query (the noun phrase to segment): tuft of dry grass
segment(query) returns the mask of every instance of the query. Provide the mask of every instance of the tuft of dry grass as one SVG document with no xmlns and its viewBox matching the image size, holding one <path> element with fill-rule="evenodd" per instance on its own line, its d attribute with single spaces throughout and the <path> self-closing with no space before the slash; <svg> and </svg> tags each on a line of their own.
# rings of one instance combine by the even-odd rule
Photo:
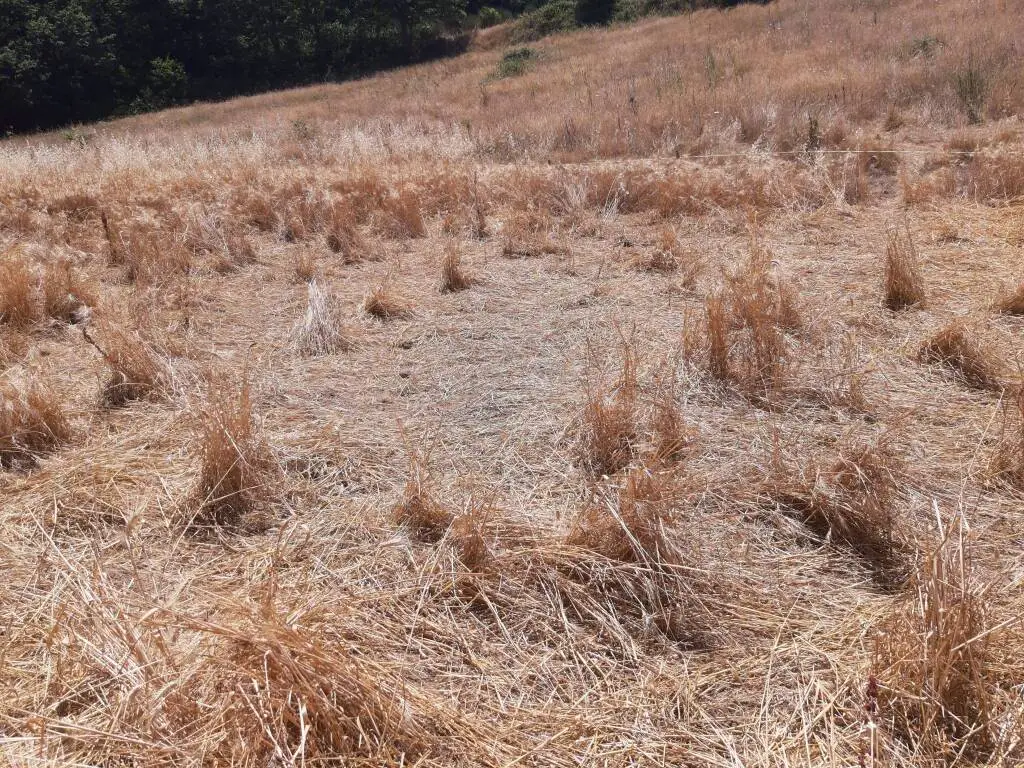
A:
<svg viewBox="0 0 1024 768">
<path fill-rule="evenodd" d="M 654 464 L 673 462 L 683 459 L 692 447 L 696 436 L 689 427 L 683 414 L 676 402 L 675 393 L 671 387 L 663 386 L 655 400 L 650 422 L 652 437 L 652 456 Z"/>
<path fill-rule="evenodd" d="M 882 721 L 909 743 L 912 752 L 922 759 L 958 760 L 962 757 L 985 762 L 1008 734 L 1002 729 L 1014 723 L 996 719 L 996 695 L 1003 678 L 999 629 L 990 618 L 991 584 L 980 584 L 971 560 L 970 544 L 960 520 L 917 569 L 907 595 L 883 621 L 876 636 L 874 669 L 878 684 L 879 711 Z"/>
<path fill-rule="evenodd" d="M 412 316 L 412 306 L 406 299 L 394 291 L 390 275 L 386 275 L 384 279 L 374 286 L 363 302 L 363 308 L 366 313 L 380 320 L 402 319 Z"/>
<path fill-rule="evenodd" d="M 188 527 L 237 526 L 272 499 L 280 480 L 280 470 L 263 436 L 261 428 L 253 409 L 251 385 L 244 376 L 241 386 L 236 388 L 220 378 L 211 382 L 205 402 L 197 410 L 196 450 L 200 464 L 199 475 L 188 505 Z"/>
<path fill-rule="evenodd" d="M 296 282 L 303 283 L 308 283 L 314 280 L 317 275 L 318 271 L 316 260 L 313 253 L 310 249 L 304 248 L 295 254 L 292 265 L 293 277 Z"/>
<path fill-rule="evenodd" d="M 45 268 L 42 279 L 43 299 L 43 307 L 47 316 L 62 323 L 76 323 L 86 319 L 90 308 L 98 305 L 98 296 L 95 288 L 82 280 L 68 259 L 49 263 Z"/>
<path fill-rule="evenodd" d="M 337 298 L 326 290 L 315 280 L 310 280 L 307 289 L 307 307 L 303 319 L 296 328 L 293 334 L 294 344 L 299 354 L 305 356 L 320 356 L 348 350 L 351 346 L 344 327 L 341 305 Z"/>
<path fill-rule="evenodd" d="M 706 344 L 708 372 L 718 380 L 735 384 L 746 395 L 754 399 L 767 401 L 785 385 L 790 359 L 785 332 L 802 330 L 803 326 L 795 291 L 788 283 L 771 275 L 771 255 L 754 238 L 748 261 L 734 273 L 726 275 L 726 289 L 711 293 L 705 301 Z"/>
<path fill-rule="evenodd" d="M 341 257 L 342 263 L 347 264 L 359 263 L 367 258 L 368 246 L 355 224 L 355 215 L 348 207 L 338 204 L 330 208 L 330 213 L 326 226 L 325 242 L 330 250 Z"/>
<path fill-rule="evenodd" d="M 470 571 L 479 572 L 492 560 L 493 554 L 488 546 L 486 534 L 488 520 L 494 510 L 492 504 L 482 502 L 478 499 L 470 498 L 464 511 L 450 522 L 449 537 L 458 560 Z"/>
<path fill-rule="evenodd" d="M 678 558 L 666 535 L 666 528 L 674 523 L 674 505 L 677 499 L 677 489 L 670 473 L 656 471 L 644 465 L 632 469 L 623 480 L 622 484 L 611 493 L 600 493 L 585 506 L 574 522 L 566 540 L 567 544 L 590 550 L 610 560 L 626 563 L 649 563 L 660 564 L 678 562 Z"/>
<path fill-rule="evenodd" d="M 401 499 L 392 509 L 392 516 L 396 523 L 406 528 L 419 540 L 434 543 L 440 540 L 451 527 L 456 517 L 451 511 L 436 500 L 432 492 L 426 458 L 414 451 L 410 456 L 410 468 Z"/>
<path fill-rule="evenodd" d="M 577 455 L 581 464 L 593 475 L 612 475 L 627 466 L 633 459 L 639 439 L 637 419 L 638 399 L 638 375 L 636 354 L 630 346 L 624 343 L 622 350 L 622 363 L 617 381 L 610 386 L 596 387 L 589 390 L 581 418 L 577 440 Z"/>
<path fill-rule="evenodd" d="M 885 304 L 890 310 L 897 311 L 915 307 L 923 307 L 926 299 L 925 285 L 920 271 L 919 258 L 908 228 L 901 229 L 893 227 L 888 230 L 884 278 L 884 290 Z"/>
<path fill-rule="evenodd" d="M 1003 406 L 1002 430 L 996 451 L 992 459 L 990 468 L 992 476 L 1012 487 L 1024 490 L 1024 387 L 1017 386 Z"/>
<path fill-rule="evenodd" d="M 346 760 L 397 763 L 434 751 L 437 734 L 410 703 L 405 686 L 377 665 L 342 650 L 326 627 L 339 617 L 326 610 L 304 611 L 301 626 L 267 601 L 236 626 L 223 624 L 206 625 L 220 641 L 197 674 L 197 682 L 207 677 L 216 691 L 236 691 L 228 706 L 209 713 L 216 736 L 205 748 L 213 762 L 233 763 L 242 758 L 255 764 L 272 764 L 294 752 L 310 762 Z"/>
<path fill-rule="evenodd" d="M 137 334 L 114 328 L 108 324 L 104 327 L 101 343 L 94 339 L 87 328 L 81 329 L 85 340 L 100 352 L 110 372 L 110 377 L 103 387 L 101 394 L 101 402 L 108 407 L 121 407 L 132 401 L 148 398 L 161 398 L 171 391 L 171 377 L 167 364 L 150 345 Z"/>
<path fill-rule="evenodd" d="M 34 466 L 40 457 L 50 453 L 71 438 L 71 427 L 62 405 L 56 394 L 35 380 L 21 386 L 8 383 L 0 384 L 0 467 L 7 469 L 28 469 Z"/>
<path fill-rule="evenodd" d="M 799 520 L 816 536 L 854 554 L 868 566 L 879 585 L 886 588 L 898 588 L 907 576 L 911 553 L 897 509 L 899 463 L 886 447 L 863 444 L 848 447 L 825 469 L 813 462 L 802 472 L 794 472 L 785 467 L 776 452 L 767 482 L 767 490 L 772 499 L 797 515 Z"/>
<path fill-rule="evenodd" d="M 471 287 L 476 281 L 474 277 L 463 269 L 461 255 L 456 246 L 450 245 L 447 250 L 441 264 L 440 293 L 447 293 L 463 291 Z"/>
<path fill-rule="evenodd" d="M 15 328 L 24 328 L 42 319 L 42 308 L 38 287 L 38 279 L 30 261 L 15 247 L 8 250 L 0 261 L 0 322 Z"/>
<path fill-rule="evenodd" d="M 408 189 L 404 189 L 398 193 L 386 196 L 381 200 L 377 214 L 374 219 L 374 227 L 381 235 L 393 239 L 421 238 L 427 236 L 427 229 L 422 213 L 420 200 L 414 192 Z"/>
<path fill-rule="evenodd" d="M 977 339 L 977 333 L 969 329 L 961 321 L 954 321 L 930 337 L 921 347 L 918 353 L 918 359 L 924 363 L 942 366 L 952 371 L 957 378 L 970 387 L 988 390 L 999 390 L 1003 388 L 1002 377 L 1002 367 L 997 356 Z"/>
<path fill-rule="evenodd" d="M 1015 288 L 1015 290 L 999 298 L 994 305 L 995 310 L 1004 314 L 1017 315 L 1024 315 L 1024 281 Z"/>
</svg>

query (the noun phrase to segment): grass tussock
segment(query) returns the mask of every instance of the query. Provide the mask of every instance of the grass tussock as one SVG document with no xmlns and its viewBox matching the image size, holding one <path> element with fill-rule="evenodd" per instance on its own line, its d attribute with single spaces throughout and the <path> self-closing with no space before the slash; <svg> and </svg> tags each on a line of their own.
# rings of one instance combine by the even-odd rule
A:
<svg viewBox="0 0 1024 768">
<path fill-rule="evenodd" d="M 463 268 L 461 254 L 455 246 L 449 246 L 442 260 L 440 274 L 440 284 L 439 288 L 441 293 L 449 293 L 462 291 L 471 287 L 476 281 L 474 277 Z"/>
<path fill-rule="evenodd" d="M 102 388 L 101 401 L 107 407 L 120 407 L 137 400 L 162 398 L 171 392 L 171 375 L 167 364 L 149 343 L 137 334 L 117 329 L 106 324 L 99 340 L 95 339 L 86 327 L 82 329 L 84 339 L 100 352 L 110 372 L 110 377 Z"/>
<path fill-rule="evenodd" d="M 20 387 L 8 382 L 0 385 L 0 467 L 7 469 L 28 469 L 36 465 L 39 458 L 52 452 L 71 438 L 71 429 L 69 420 L 56 394 L 37 382 L 32 381 Z"/>
<path fill-rule="evenodd" d="M 725 287 L 711 293 L 705 301 L 705 358 L 708 371 L 716 379 L 736 386 L 749 397 L 760 400 L 769 400 L 785 387 L 791 363 L 786 333 L 799 333 L 804 326 L 795 290 L 781 278 L 771 274 L 771 255 L 754 240 L 749 260 L 737 271 L 726 276 Z"/>
<path fill-rule="evenodd" d="M 306 611 L 300 626 L 278 615 L 276 607 L 265 604 L 250 620 L 235 627 L 214 627 L 221 640 L 206 665 L 204 677 L 214 683 L 213 690 L 231 692 L 220 707 L 213 707 L 205 718 L 217 720 L 208 754 L 215 762 L 272 765 L 283 755 L 299 754 L 311 762 L 368 759 L 373 762 L 398 763 L 435 750 L 435 736 L 406 699 L 403 685 L 378 667 L 338 647 L 337 640 L 324 630 L 332 621 L 323 611 Z"/>
<path fill-rule="evenodd" d="M 448 531 L 455 519 L 454 513 L 435 499 L 425 457 L 414 452 L 410 457 L 409 475 L 405 485 L 401 500 L 392 508 L 392 516 L 396 523 L 405 528 L 417 539 L 431 543 L 439 541 Z"/>
<path fill-rule="evenodd" d="M 995 310 L 1001 313 L 1020 316 L 1024 315 L 1024 281 L 1012 291 L 999 298 L 994 305 Z"/>
<path fill-rule="evenodd" d="M 412 315 L 412 307 L 408 300 L 394 291 L 390 276 L 386 276 L 383 280 L 374 286 L 363 302 L 363 310 L 371 316 L 383 321 L 407 318 Z"/>
<path fill-rule="evenodd" d="M 941 366 L 947 368 L 963 383 L 973 388 L 987 390 L 1002 390 L 1002 368 L 997 355 L 982 344 L 977 338 L 977 333 L 969 329 L 960 322 L 953 322 L 940 330 L 926 341 L 921 347 L 918 353 L 918 359 L 923 363 Z"/>
<path fill-rule="evenodd" d="M 625 563 L 669 563 L 675 560 L 675 554 L 666 537 L 666 528 L 672 525 L 677 492 L 672 475 L 642 466 L 630 470 L 614 493 L 599 493 L 582 511 L 574 522 L 566 540 L 568 544 L 595 552 L 608 559 Z"/>
<path fill-rule="evenodd" d="M 629 465 L 635 455 L 640 438 L 638 426 L 638 375 L 636 354 L 628 344 L 623 344 L 621 369 L 617 381 L 610 386 L 593 388 L 588 393 L 581 419 L 577 441 L 577 455 L 581 465 L 595 476 L 612 475 Z"/>
<path fill-rule="evenodd" d="M 280 480 L 280 470 L 263 436 L 261 428 L 253 409 L 251 386 L 246 379 L 237 389 L 223 380 L 211 382 L 205 403 L 199 406 L 197 414 L 196 449 L 200 465 L 199 477 L 190 497 L 189 528 L 205 528 L 215 526 L 236 527 L 261 510 L 273 497 Z"/>
<path fill-rule="evenodd" d="M 395 240 L 426 237 L 427 231 L 421 208 L 421 203 L 415 192 L 405 189 L 396 194 L 389 195 L 382 199 L 373 223 L 375 231 L 385 237 Z"/>
<path fill-rule="evenodd" d="M 704 267 L 704 262 L 695 254 L 687 252 L 682 246 L 673 227 L 663 227 L 653 248 L 635 260 L 633 264 L 634 268 L 643 271 L 678 275 L 680 285 L 684 288 L 693 288 Z"/>
<path fill-rule="evenodd" d="M 695 433 L 688 425 L 683 413 L 676 403 L 674 391 L 670 388 L 664 388 L 655 401 L 650 421 L 653 463 L 661 464 L 679 461 L 686 457 L 695 441 Z"/>
<path fill-rule="evenodd" d="M 890 310 L 897 311 L 924 306 L 926 297 L 925 284 L 921 274 L 918 253 L 907 227 L 903 231 L 894 227 L 888 231 L 886 251 L 884 279 L 884 294 L 885 304 Z"/>
<path fill-rule="evenodd" d="M 292 272 L 294 281 L 300 283 L 309 283 L 315 279 L 318 273 L 318 269 L 316 259 L 313 253 L 310 249 L 304 248 L 295 254 L 292 264 Z"/>
<path fill-rule="evenodd" d="M 907 743 L 919 759 L 955 760 L 964 757 L 984 761 L 996 754 L 1001 743 L 1014 738 L 1013 711 L 999 718 L 999 689 L 1007 671 L 1002 658 L 1008 649 L 1000 649 L 1001 637 L 987 607 L 991 599 L 991 586 L 980 582 L 971 560 L 970 545 L 961 522 L 929 553 L 917 571 L 905 598 L 881 624 L 875 643 L 875 675 L 878 681 L 878 707 L 882 720 Z"/>
<path fill-rule="evenodd" d="M 23 329 L 42 319 L 42 306 L 39 294 L 38 279 L 32 264 L 16 247 L 7 251 L 0 262 L 0 322 L 14 328 Z"/>
<path fill-rule="evenodd" d="M 325 239 L 326 244 L 330 251 L 340 257 L 343 264 L 355 264 L 367 259 L 367 255 L 369 248 L 355 223 L 355 214 L 346 206 L 337 204 L 331 208 L 330 215 L 326 224 Z"/>
<path fill-rule="evenodd" d="M 307 307 L 303 319 L 296 328 L 293 334 L 295 347 L 300 355 L 309 357 L 325 355 L 348 350 L 351 346 L 345 330 L 341 305 L 335 296 L 321 286 L 316 280 L 311 280 L 307 288 Z"/>
<path fill-rule="evenodd" d="M 1004 404 L 1001 434 L 996 450 L 991 462 L 991 473 L 995 479 L 1019 490 L 1024 490 L 1024 387 L 1017 387 Z"/>
<path fill-rule="evenodd" d="M 831 542 L 837 549 L 853 554 L 868 567 L 879 586 L 897 588 L 907 576 L 911 553 L 897 508 L 899 462 L 885 446 L 855 445 L 843 450 L 831 464 L 823 466 L 812 462 L 800 472 L 786 467 L 777 451 L 773 458 L 771 471 L 767 481 L 767 492 L 774 501 L 792 513 L 819 539 Z"/>
<path fill-rule="evenodd" d="M 49 263 L 45 268 L 42 279 L 43 307 L 47 316 L 61 323 L 72 324 L 82 322 L 87 319 L 90 308 L 97 306 L 99 300 L 97 290 L 83 279 L 67 259 Z"/>
</svg>

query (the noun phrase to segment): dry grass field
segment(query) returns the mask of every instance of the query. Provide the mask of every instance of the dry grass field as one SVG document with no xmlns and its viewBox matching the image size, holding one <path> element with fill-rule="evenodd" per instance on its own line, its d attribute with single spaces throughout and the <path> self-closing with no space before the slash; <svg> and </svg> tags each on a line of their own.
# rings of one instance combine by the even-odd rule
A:
<svg viewBox="0 0 1024 768">
<path fill-rule="evenodd" d="M 1024 222 L 1024 3 L 1020 0 L 785 0 L 544 39 L 521 75 L 498 78 L 501 28 L 464 56 L 372 78 L 188 108 L 0 143 L 0 753 L 9 765 L 125 765 L 710 766 L 1016 766 L 1024 761 Z"/>
</svg>

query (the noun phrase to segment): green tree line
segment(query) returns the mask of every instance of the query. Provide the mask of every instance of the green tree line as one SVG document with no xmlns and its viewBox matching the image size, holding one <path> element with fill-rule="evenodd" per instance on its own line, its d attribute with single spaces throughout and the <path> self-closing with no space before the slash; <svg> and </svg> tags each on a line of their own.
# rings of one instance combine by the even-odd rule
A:
<svg viewBox="0 0 1024 768">
<path fill-rule="evenodd" d="M 582 24 L 605 23 L 655 12 L 673 12 L 705 5 L 731 5 L 739 0 L 0 0 L 0 134 L 44 129 L 161 108 L 197 100 L 208 100 L 321 81 L 349 78 L 385 68 L 460 52 L 468 44 L 474 23 L 520 15 L 528 38 Z"/>
<path fill-rule="evenodd" d="M 456 52 L 465 46 L 466 0 L 0 0 L 0 133 L 40 129 L 153 109 L 188 101 L 212 99 L 311 82 L 347 77 Z"/>
</svg>

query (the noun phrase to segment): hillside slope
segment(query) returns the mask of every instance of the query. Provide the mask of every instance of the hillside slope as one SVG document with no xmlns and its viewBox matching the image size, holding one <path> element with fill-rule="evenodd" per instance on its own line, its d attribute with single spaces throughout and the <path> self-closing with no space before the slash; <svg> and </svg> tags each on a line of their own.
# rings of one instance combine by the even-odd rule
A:
<svg viewBox="0 0 1024 768">
<path fill-rule="evenodd" d="M 519 53 L 497 47 L 362 80 L 191 107 L 0 143 L 0 563 L 0 744 L 12 764 L 502 766 L 1011 766 L 1024 760 L 1022 598 L 1024 243 L 1021 48 L 1024 2 L 780 2 L 551 37 Z"/>
</svg>

